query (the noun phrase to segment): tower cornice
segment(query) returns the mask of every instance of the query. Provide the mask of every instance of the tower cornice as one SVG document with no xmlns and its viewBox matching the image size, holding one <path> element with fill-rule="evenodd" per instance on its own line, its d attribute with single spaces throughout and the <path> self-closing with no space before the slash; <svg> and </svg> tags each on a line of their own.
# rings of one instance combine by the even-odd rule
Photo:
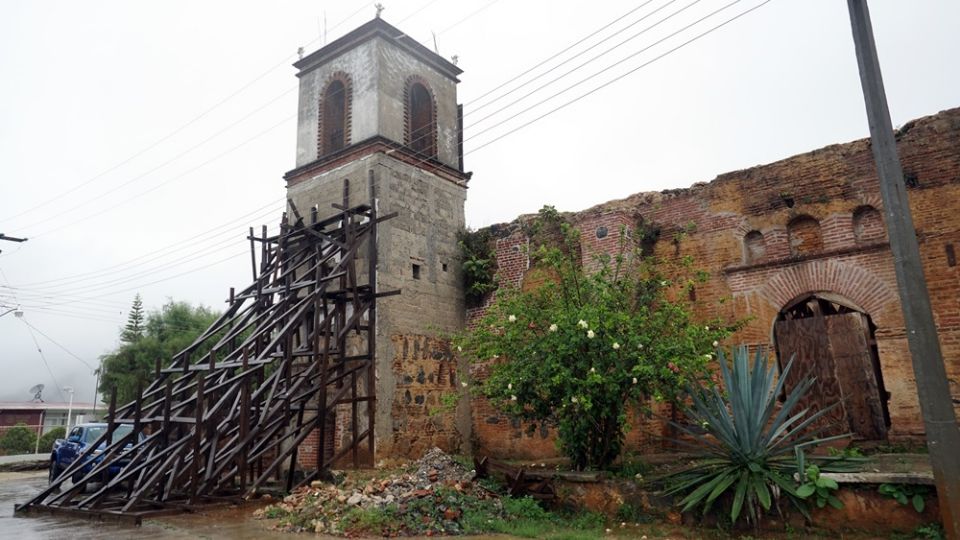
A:
<svg viewBox="0 0 960 540">
<path fill-rule="evenodd" d="M 341 55 L 345 52 L 377 37 L 381 37 L 419 59 L 455 82 L 459 82 L 458 76 L 463 71 L 452 63 L 411 38 L 402 31 L 379 18 L 375 18 L 305 57 L 293 64 L 299 71 L 297 75 L 299 77 L 323 65 L 330 60 Z"/>
</svg>

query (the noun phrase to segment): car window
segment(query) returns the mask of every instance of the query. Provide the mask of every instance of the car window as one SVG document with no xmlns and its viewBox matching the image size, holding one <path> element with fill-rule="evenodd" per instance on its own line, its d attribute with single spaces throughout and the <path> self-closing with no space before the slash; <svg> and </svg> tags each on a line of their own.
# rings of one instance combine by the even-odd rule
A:
<svg viewBox="0 0 960 540">
<path fill-rule="evenodd" d="M 105 433 L 107 428 L 106 426 L 96 426 L 92 427 L 87 427 L 84 442 L 89 443 L 93 443 Z M 133 426 L 126 424 L 123 424 L 116 426 L 112 440 L 116 441 L 129 434 L 132 430 Z"/>
<path fill-rule="evenodd" d="M 88 427 L 85 431 L 84 438 L 84 442 L 89 443 L 96 441 L 102 434 L 106 428 L 104 427 L 97 426 L 95 427 Z"/>
<path fill-rule="evenodd" d="M 82 430 L 78 427 L 76 427 L 72 429 L 69 436 L 79 436 L 81 431 Z"/>
</svg>

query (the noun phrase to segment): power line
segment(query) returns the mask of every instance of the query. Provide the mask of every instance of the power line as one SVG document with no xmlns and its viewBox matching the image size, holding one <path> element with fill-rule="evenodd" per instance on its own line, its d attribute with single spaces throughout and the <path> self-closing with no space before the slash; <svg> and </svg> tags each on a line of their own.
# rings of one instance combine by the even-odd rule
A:
<svg viewBox="0 0 960 540">
<path fill-rule="evenodd" d="M 212 254 L 234 246 L 231 244 L 212 251 L 208 251 L 180 262 L 133 274 L 120 279 L 115 279 L 105 282 L 99 282 L 85 287 L 85 293 L 91 293 L 97 291 L 109 290 L 118 285 L 131 282 L 148 275 L 182 266 L 190 262 L 205 258 Z M 96 300 L 104 296 L 116 294 L 139 288 L 139 286 L 120 290 L 101 293 L 96 296 L 77 297 L 83 300 L 63 302 L 58 305 L 63 305 L 73 303 L 83 303 L 84 300 Z M 224 259 L 218 260 L 213 263 L 195 268 L 194 270 L 206 268 L 214 264 L 240 256 L 249 252 L 245 251 L 246 252 L 236 253 Z M 178 274 L 175 276 L 169 276 L 146 284 L 143 286 L 149 285 L 179 276 L 184 274 Z M 58 294 L 57 291 L 50 291 L 46 294 L 54 295 Z M 52 302 L 45 305 L 54 305 Z"/>
<path fill-rule="evenodd" d="M 206 243 L 214 238 L 227 234 L 233 236 L 237 234 L 234 230 L 219 232 L 207 238 L 203 238 L 214 232 L 234 225 L 236 221 L 256 220 L 274 214 L 283 208 L 276 205 L 284 203 L 284 199 L 280 199 L 260 207 L 237 218 L 228 221 L 193 236 L 193 240 L 181 240 L 128 260 L 113 265 L 90 271 L 59 278 L 30 282 L 19 283 L 17 287 L 28 288 L 38 285 L 92 275 L 100 276 L 116 272 L 111 271 L 120 267 L 129 266 L 135 267 L 183 250 L 193 245 Z M 152 255 L 157 255 L 135 264 L 133 263 Z M 260 212 L 269 207 L 266 212 Z M 249 217 L 254 214 L 258 215 Z"/>
<path fill-rule="evenodd" d="M 57 390 L 63 400 L 66 401 L 66 399 L 63 393 L 62 388 L 60 384 L 54 375 L 32 330 L 28 324 L 28 331 L 35 345 L 44 365 L 50 376 L 57 388 Z"/>
<path fill-rule="evenodd" d="M 94 213 L 53 228 L 46 230 L 34 235 L 34 238 L 40 237 L 65 228 L 73 226 L 77 223 L 91 219 L 125 204 L 135 199 L 139 198 L 186 176 L 230 154 L 279 127 L 297 116 L 296 112 L 295 114 L 288 116 L 279 122 L 221 153 L 199 164 L 144 191 L 122 200 L 113 205 Z"/>
<path fill-rule="evenodd" d="M 88 368 L 92 370 L 95 369 L 91 365 L 81 358 L 72 352 L 67 349 L 49 336 L 38 329 L 33 325 L 26 321 L 26 319 L 20 316 L 20 320 L 29 327 L 41 335 L 68 354 L 82 363 Z"/>
<path fill-rule="evenodd" d="M 626 39 L 594 56 L 590 59 L 565 72 L 561 75 L 541 85 L 513 101 L 476 121 L 472 122 L 471 127 L 480 123 L 492 117 L 519 102 L 601 58 L 653 29 L 697 4 L 702 0 L 693 0 L 692 2 L 642 30 L 633 34 Z M 672 4 L 678 0 L 669 0 L 669 1 L 636 21 L 601 40 L 519 86 L 468 112 L 470 113 L 476 112 L 494 103 L 555 70 L 623 32 Z M 634 54 L 635 55 L 648 49 L 648 47 Z M 464 118 L 470 115 L 465 113 Z"/>
<path fill-rule="evenodd" d="M 234 247 L 241 241 L 234 235 L 209 245 L 204 245 L 179 257 L 156 266 L 135 272 L 132 276 L 147 275 L 161 271 L 171 267 L 175 267 L 184 262 L 188 262 L 225 249 Z M 29 290 L 40 291 L 52 289 L 59 290 L 65 286 L 83 283 L 93 280 L 100 280 L 109 275 L 131 270 L 127 268 L 122 270 L 116 270 L 89 277 L 30 287 Z M 105 283 L 118 283 L 117 278 L 112 278 L 106 281 L 96 281 L 88 286 L 94 286 Z M 126 281 L 129 276 L 120 277 L 121 282 Z M 89 285 L 83 285 L 84 289 Z"/>
<path fill-rule="evenodd" d="M 675 47 L 634 68 L 543 114 L 510 130 L 503 134 L 470 150 L 465 155 L 476 151 L 489 145 L 496 141 L 552 114 L 608 86 L 672 53 L 753 11 L 766 4 L 772 0 L 766 0 L 761 3 L 686 41 Z M 517 113 L 502 121 L 479 132 L 464 140 L 465 142 L 524 113 L 582 83 L 590 79 L 585 79 Z M 674 36 L 720 11 L 742 0 L 736 0 L 731 3 L 683 28 L 654 43 L 654 45 Z M 625 59 L 594 74 L 602 73 L 626 60 Z M 628 59 L 637 55 L 633 54 Z"/>
<path fill-rule="evenodd" d="M 448 26 L 436 33 L 437 36 L 441 35 L 466 21 L 467 20 L 487 9 L 495 4 L 501 0 L 491 0 L 478 9 L 452 24 Z"/>
<path fill-rule="evenodd" d="M 632 9 L 582 38 L 521 73 L 493 88 L 468 102 L 464 103 L 464 107 L 468 106 L 515 81 L 550 61 L 556 58 L 592 37 L 627 17 L 650 3 L 650 0 Z"/>
<path fill-rule="evenodd" d="M 158 165 L 139 175 L 135 176 L 124 182 L 106 191 L 64 210 L 57 213 L 60 218 L 114 193 L 131 184 L 167 166 L 185 156 L 194 152 L 202 147 L 207 143 L 238 125 L 265 108 L 294 91 L 296 87 L 285 91 L 254 110 L 198 143 L 193 145 Z M 18 228 L 17 230 L 26 230 L 41 224 L 48 223 L 50 219 L 43 219 Z M 35 238 L 48 234 L 50 230 L 42 233 L 31 235 Z M 255 138 L 266 132 L 260 132 Z"/>
<path fill-rule="evenodd" d="M 397 22 L 398 25 L 401 24 L 425 10 L 437 2 L 439 0 L 430 0 L 422 6 L 402 19 Z"/>
<path fill-rule="evenodd" d="M 464 155 L 468 155 L 504 138 L 577 102 L 655 62 L 692 43 L 769 3 L 771 0 L 764 1 L 687 40 L 644 63 L 544 113 L 484 143 L 465 152 Z M 520 114 L 538 106 L 566 91 L 566 89 L 550 97 L 540 101 L 522 111 L 483 130 L 484 132 L 504 124 Z M 658 41 L 658 43 L 676 35 L 694 25 L 742 0 L 735 0 L 730 4 L 723 7 Z M 433 158 L 425 157 L 410 165 L 416 168 Z M 477 135 L 473 135 L 463 141 L 466 142 Z M 568 88 L 581 84 L 583 80 Z M 598 73 L 605 71 L 611 66 Z"/>
</svg>

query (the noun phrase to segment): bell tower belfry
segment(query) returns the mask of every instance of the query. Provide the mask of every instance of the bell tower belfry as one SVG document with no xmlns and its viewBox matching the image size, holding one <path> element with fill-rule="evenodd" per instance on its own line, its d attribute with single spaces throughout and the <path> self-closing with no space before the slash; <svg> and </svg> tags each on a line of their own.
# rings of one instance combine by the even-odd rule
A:
<svg viewBox="0 0 960 540">
<path fill-rule="evenodd" d="M 368 201 L 368 182 L 373 179 L 379 216 L 396 213 L 396 217 L 381 223 L 377 237 L 377 291 L 400 290 L 402 294 L 379 299 L 376 314 L 376 414 L 374 419 L 375 453 L 370 462 L 387 457 L 418 457 L 434 445 L 451 451 L 470 444 L 469 399 L 462 399 L 456 414 L 433 415 L 443 395 L 461 391 L 459 378 L 466 370 L 452 354 L 442 334 L 460 329 L 465 319 L 457 234 L 465 227 L 464 206 L 469 175 L 463 169 L 460 107 L 456 93 L 460 69 L 378 17 L 294 63 L 300 81 L 297 138 L 296 168 L 286 174 L 287 194 L 305 217 L 315 208 L 319 220 L 333 213 L 332 205 L 342 203 L 345 179 L 349 181 L 350 205 Z M 338 438 L 351 428 L 337 423 Z"/>
</svg>

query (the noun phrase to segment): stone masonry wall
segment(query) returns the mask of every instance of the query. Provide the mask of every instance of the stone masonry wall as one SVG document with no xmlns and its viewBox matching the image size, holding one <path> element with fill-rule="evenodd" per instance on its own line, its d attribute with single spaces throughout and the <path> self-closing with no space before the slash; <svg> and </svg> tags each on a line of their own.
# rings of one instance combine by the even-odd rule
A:
<svg viewBox="0 0 960 540">
<path fill-rule="evenodd" d="M 921 440 L 924 432 L 894 273 L 893 262 L 883 225 L 884 211 L 868 139 L 827 147 L 772 163 L 718 176 L 715 180 L 682 189 L 637 194 L 571 215 L 580 232 L 584 264 L 589 268 L 594 253 L 615 251 L 621 228 L 634 229 L 639 221 L 661 231 L 653 250 L 661 258 L 692 256 L 697 267 L 709 271 L 710 279 L 695 290 L 694 310 L 705 318 L 746 319 L 748 324 L 727 342 L 773 347 L 773 325 L 786 303 L 808 293 L 830 293 L 867 313 L 877 328 L 875 334 L 883 379 L 889 395 L 890 441 Z M 960 109 L 953 109 L 907 123 L 897 131 L 898 149 L 907 178 L 909 199 L 953 397 L 960 398 L 960 276 L 955 255 L 960 243 Z M 551 432 L 528 432 L 519 424 L 497 414 L 483 399 L 473 399 L 473 434 L 478 449 L 498 456 L 534 459 L 556 455 Z M 528 242 L 519 227 L 497 226 L 511 234 L 497 241 L 496 254 L 506 282 L 522 284 L 512 247 Z M 637 417 L 628 436 L 628 447 L 643 451 L 657 446 L 648 434 L 664 433 L 661 423 Z M 468 313 L 468 322 L 483 313 L 482 308 Z M 482 367 L 474 367 L 471 377 L 483 377 Z"/>
<path fill-rule="evenodd" d="M 310 173 L 289 179 L 288 196 L 305 216 L 315 204 L 321 219 L 334 212 L 329 204 L 341 202 L 344 178 L 350 179 L 350 205 L 368 201 L 368 172 L 374 172 L 380 216 L 396 213 L 396 217 L 382 222 L 378 229 L 377 287 L 379 292 L 400 291 L 399 295 L 379 298 L 377 308 L 375 461 L 386 457 L 420 457 L 425 450 L 437 445 L 447 451 L 465 450 L 470 442 L 470 420 L 467 400 L 452 413 L 436 414 L 441 394 L 464 391 L 457 381 L 458 367 L 440 337 L 462 328 L 464 310 L 456 235 L 464 227 L 463 208 L 466 191 L 464 187 L 393 158 L 385 152 L 376 152 L 353 160 L 338 168 L 317 174 Z M 304 464 L 315 464 L 319 439 L 312 435 L 300 447 L 300 461 Z M 346 411 L 339 411 L 336 432 L 338 447 L 353 434 L 343 426 Z M 363 461 L 370 464 L 370 456 L 363 454 Z M 426 375 L 423 383 L 418 378 L 421 371 Z M 359 427 L 360 432 L 367 428 L 364 420 Z M 361 339 L 355 346 L 365 347 Z"/>
</svg>

